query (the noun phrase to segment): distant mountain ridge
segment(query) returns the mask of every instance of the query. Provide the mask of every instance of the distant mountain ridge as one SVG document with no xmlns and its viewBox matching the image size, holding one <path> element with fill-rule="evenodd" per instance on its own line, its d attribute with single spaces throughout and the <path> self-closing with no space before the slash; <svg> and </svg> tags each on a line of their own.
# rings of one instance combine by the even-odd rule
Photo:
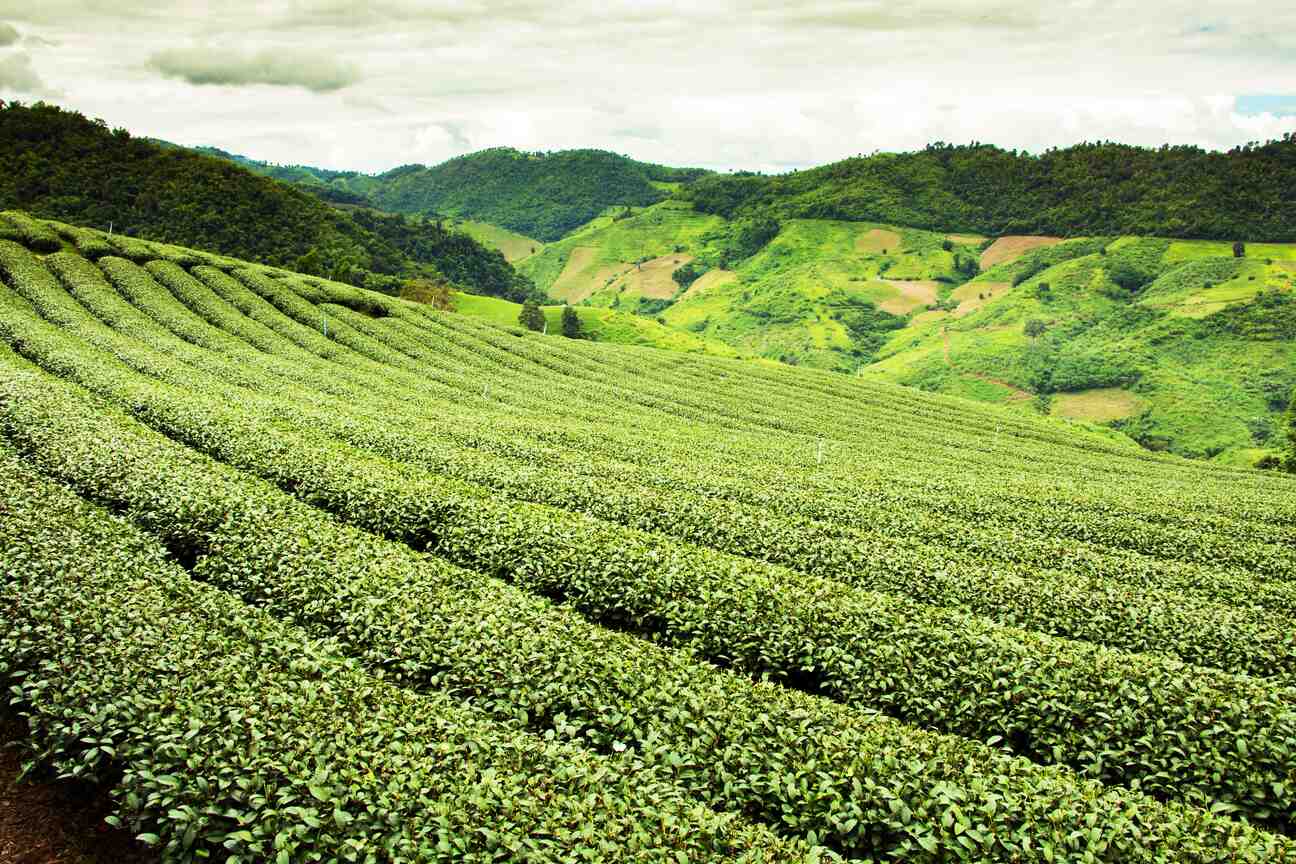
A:
<svg viewBox="0 0 1296 864">
<path fill-rule="evenodd" d="M 675 168 L 638 161 L 606 151 L 589 149 L 536 153 L 501 147 L 468 154 L 431 167 L 412 163 L 375 175 L 294 165 L 284 167 L 205 146 L 197 151 L 229 160 L 257 173 L 300 186 L 332 203 L 366 204 L 392 212 L 429 216 L 444 215 L 483 221 L 547 242 L 559 239 L 612 206 L 646 206 L 668 198 L 675 184 L 688 184 L 710 173 L 702 169 Z"/>
<path fill-rule="evenodd" d="M 980 144 L 965 146 L 934 144 L 921 151 L 854 158 L 802 172 L 775 176 L 745 174 L 705 177 L 679 192 L 700 211 L 730 218 L 753 215 L 882 222 L 940 231 L 1075 236 L 1134 234 L 1181 238 L 1288 242 L 1296 239 L 1296 132 L 1276 141 L 1236 148 L 1225 153 L 1186 147 L 1143 148 L 1106 142 L 1084 144 L 1033 155 Z"/>
</svg>

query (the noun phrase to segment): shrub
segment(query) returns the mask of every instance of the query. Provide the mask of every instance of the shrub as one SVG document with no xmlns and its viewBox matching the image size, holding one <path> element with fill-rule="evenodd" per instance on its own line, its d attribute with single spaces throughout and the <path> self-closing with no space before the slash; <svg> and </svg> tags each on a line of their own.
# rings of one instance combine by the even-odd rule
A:
<svg viewBox="0 0 1296 864">
<path fill-rule="evenodd" d="M 584 337 L 582 324 L 579 317 L 574 308 L 569 305 L 564 305 L 562 313 L 561 324 L 562 333 L 566 338 L 579 339 Z"/>
<path fill-rule="evenodd" d="M 1023 328 L 1024 335 L 1032 339 L 1036 339 L 1047 331 L 1047 322 L 1039 318 L 1031 318 L 1026 321 Z"/>
<path fill-rule="evenodd" d="M 546 322 L 543 312 L 534 300 L 528 299 L 521 308 L 518 319 L 520 325 L 531 331 L 539 332 L 544 330 Z"/>
<path fill-rule="evenodd" d="M 1240 258 L 1244 257 L 1246 253 L 1245 244 L 1241 241 L 1234 242 L 1232 248 L 1234 258 Z"/>
<path fill-rule="evenodd" d="M 690 262 L 679 267 L 673 271 L 672 278 L 681 289 L 686 289 L 690 286 L 699 278 L 707 272 L 709 268 L 698 262 Z"/>
</svg>

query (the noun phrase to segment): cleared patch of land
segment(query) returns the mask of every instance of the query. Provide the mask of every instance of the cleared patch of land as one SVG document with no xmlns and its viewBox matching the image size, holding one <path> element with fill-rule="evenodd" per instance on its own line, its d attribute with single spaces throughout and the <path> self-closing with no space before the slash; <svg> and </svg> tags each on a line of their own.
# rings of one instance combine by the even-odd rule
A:
<svg viewBox="0 0 1296 864">
<path fill-rule="evenodd" d="M 936 302 L 939 283 L 932 281 L 913 281 L 884 279 L 879 281 L 893 288 L 898 292 L 898 296 L 885 300 L 877 305 L 885 311 L 899 315 L 904 315 L 921 306 Z"/>
<path fill-rule="evenodd" d="M 562 272 L 550 290 L 550 296 L 573 304 L 581 302 L 589 297 L 609 279 L 619 274 L 625 265 L 612 265 L 599 268 L 594 267 L 599 249 L 593 247 L 579 246 L 573 248 Z"/>
<path fill-rule="evenodd" d="M 996 297 L 1005 295 L 1010 288 L 1010 283 L 1002 282 L 979 282 L 966 284 L 954 290 L 950 295 L 952 299 L 959 301 L 959 305 L 953 314 L 957 318 L 961 318 L 977 310 Z"/>
<path fill-rule="evenodd" d="M 980 235 L 964 234 L 947 234 L 945 238 L 953 243 L 963 245 L 976 245 L 982 243 L 986 238 Z"/>
<path fill-rule="evenodd" d="M 878 254 L 901 251 L 902 239 L 898 233 L 883 229 L 872 229 L 859 236 L 855 242 L 855 251 L 866 254 Z"/>
<path fill-rule="evenodd" d="M 462 220 L 454 223 L 454 228 L 461 231 L 486 246 L 499 250 L 510 263 L 516 263 L 534 254 L 538 254 L 545 246 L 542 242 L 498 226 L 470 220 Z"/>
<path fill-rule="evenodd" d="M 1037 235 L 1012 235 L 998 238 L 993 244 L 982 253 L 979 264 L 982 272 L 998 264 L 1013 261 L 1031 250 L 1042 246 L 1051 246 L 1061 242 L 1063 238 Z"/>
<path fill-rule="evenodd" d="M 692 255 L 676 254 L 656 258 L 637 266 L 630 264 L 623 265 L 629 269 L 617 284 L 622 290 L 652 299 L 668 299 L 674 296 L 679 287 L 672 275 L 676 269 L 694 260 Z"/>
<path fill-rule="evenodd" d="M 691 284 L 681 299 L 686 298 L 695 298 L 714 288 L 731 283 L 737 280 L 737 273 L 730 270 L 712 269 L 700 277 Z"/>
<path fill-rule="evenodd" d="M 1053 396 L 1051 413 L 1056 416 L 1099 423 L 1105 423 L 1126 418 L 1137 412 L 1142 403 L 1134 393 L 1120 388 L 1100 388 L 1080 392 L 1059 394 Z"/>
</svg>

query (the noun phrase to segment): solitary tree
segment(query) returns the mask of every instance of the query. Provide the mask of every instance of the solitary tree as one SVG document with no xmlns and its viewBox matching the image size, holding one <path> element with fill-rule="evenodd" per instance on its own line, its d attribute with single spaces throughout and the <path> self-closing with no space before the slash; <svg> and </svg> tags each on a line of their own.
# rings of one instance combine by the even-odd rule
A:
<svg viewBox="0 0 1296 864">
<path fill-rule="evenodd" d="M 1245 256 L 1245 244 L 1241 241 L 1236 241 L 1233 245 L 1233 254 L 1235 258 L 1241 258 Z"/>
<path fill-rule="evenodd" d="M 1025 322 L 1024 329 L 1024 334 L 1033 340 L 1044 334 L 1047 329 L 1047 324 L 1043 319 L 1037 318 L 1031 318 Z"/>
<path fill-rule="evenodd" d="M 520 325 L 532 331 L 540 332 L 545 328 L 545 318 L 542 311 L 534 299 L 529 298 L 523 304 L 518 320 Z"/>
<path fill-rule="evenodd" d="M 575 310 L 569 305 L 565 305 L 563 310 L 561 322 L 563 336 L 575 339 L 583 338 L 582 326 L 579 318 Z"/>
</svg>

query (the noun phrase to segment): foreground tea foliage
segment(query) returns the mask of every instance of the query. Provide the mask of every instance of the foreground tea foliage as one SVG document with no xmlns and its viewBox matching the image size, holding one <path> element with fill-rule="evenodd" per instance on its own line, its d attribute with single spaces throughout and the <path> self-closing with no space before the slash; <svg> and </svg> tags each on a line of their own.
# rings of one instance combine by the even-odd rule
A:
<svg viewBox="0 0 1296 864">
<path fill-rule="evenodd" d="M 519 335 L 336 284 L 208 256 L 46 254 L 34 229 L 0 245 L 0 337 L 14 351 L 0 362 L 0 430 L 24 463 L 132 520 L 224 603 L 247 603 L 354 660 L 346 669 L 398 700 L 462 699 L 493 734 L 569 747 L 626 778 L 608 809 L 679 795 L 726 817 L 688 810 L 715 854 L 801 855 L 730 819 L 736 815 L 844 857 L 920 860 L 1286 860 L 1296 807 L 1296 691 L 1291 688 L 1296 499 L 1287 479 L 1186 463 L 968 403 L 813 373 Z M 630 854 L 633 843 L 614 841 L 602 855 Z M 26 636 L 5 630 L 17 654 Z"/>
</svg>

